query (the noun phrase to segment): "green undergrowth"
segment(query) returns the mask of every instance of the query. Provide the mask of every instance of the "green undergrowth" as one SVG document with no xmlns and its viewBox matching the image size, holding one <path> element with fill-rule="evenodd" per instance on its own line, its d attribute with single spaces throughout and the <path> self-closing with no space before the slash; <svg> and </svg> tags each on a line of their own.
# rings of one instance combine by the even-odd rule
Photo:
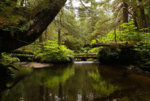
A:
<svg viewBox="0 0 150 101">
<path fill-rule="evenodd" d="M 149 68 L 150 56 L 150 33 L 148 32 L 138 31 L 136 27 L 135 26 L 133 21 L 131 21 L 127 23 L 123 23 L 120 27 L 124 29 L 122 30 L 117 29 L 116 32 L 116 42 L 121 45 L 116 46 L 112 46 L 114 45 L 108 47 L 104 47 L 100 48 L 99 53 L 99 60 L 101 63 L 110 64 L 108 63 L 118 64 L 122 63 L 127 64 L 137 64 L 137 66 L 144 68 Z M 105 36 L 102 37 L 102 36 L 96 40 L 93 40 L 91 44 L 93 44 L 97 41 L 100 43 L 114 43 L 115 41 L 115 34 L 114 32 L 110 32 Z M 122 43 L 128 43 L 123 45 Z M 135 44 L 132 44 L 133 43 Z"/>
<path fill-rule="evenodd" d="M 56 63 L 64 63 L 71 62 L 74 57 L 74 52 L 66 47 L 65 45 L 58 45 L 58 42 L 56 41 L 51 41 L 49 40 L 42 43 L 39 43 L 35 45 L 36 44 L 32 45 L 35 47 L 32 47 L 32 51 L 34 52 L 34 57 L 35 59 L 33 60 L 40 62 Z"/>
<path fill-rule="evenodd" d="M 74 52 L 66 47 L 65 45 L 58 45 L 58 42 L 56 41 L 47 40 L 49 41 L 40 42 L 42 43 L 36 42 L 31 44 L 27 46 L 20 48 L 15 51 L 14 50 L 13 56 L 15 56 L 19 57 L 21 61 L 34 61 L 38 62 L 55 63 L 68 63 L 72 62 L 72 61 L 74 57 Z"/>
<path fill-rule="evenodd" d="M 2 64 L 11 64 L 15 62 L 19 62 L 20 61 L 19 58 L 11 56 L 13 55 L 11 54 L 5 53 L 1 53 L 0 62 Z"/>
<path fill-rule="evenodd" d="M 13 57 L 12 54 L 8 53 L 1 53 L 0 63 L 1 65 L 2 66 L 7 69 L 11 71 L 13 73 L 13 77 L 18 77 L 19 76 L 26 75 L 32 72 L 34 70 L 31 68 L 23 67 L 19 65 L 13 63 L 20 62 L 20 59 L 16 57 Z"/>
</svg>

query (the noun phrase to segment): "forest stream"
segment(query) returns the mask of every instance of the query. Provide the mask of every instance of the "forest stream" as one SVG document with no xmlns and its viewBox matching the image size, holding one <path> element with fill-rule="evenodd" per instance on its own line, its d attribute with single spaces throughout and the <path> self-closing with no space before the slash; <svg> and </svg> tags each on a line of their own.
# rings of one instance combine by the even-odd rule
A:
<svg viewBox="0 0 150 101">
<path fill-rule="evenodd" d="M 74 62 L 73 64 L 69 65 L 65 65 L 53 66 L 45 68 L 40 69 L 34 69 L 30 74 L 25 76 L 21 78 L 17 82 L 16 81 L 12 87 L 6 89 L 6 87 L 4 86 L 10 85 L 12 81 L 10 80 L 8 84 L 2 83 L 7 80 L 1 79 L 0 80 L 1 84 L 0 89 L 0 101 L 150 101 L 150 77 L 145 76 L 132 73 L 126 74 L 125 70 L 124 68 L 120 68 L 120 66 L 112 66 L 100 65 L 99 63 L 91 62 L 88 61 L 84 62 L 80 61 L 82 62 Z"/>
<path fill-rule="evenodd" d="M 150 101 L 150 0 L 1 0 L 0 5 L 0 101 Z"/>
</svg>

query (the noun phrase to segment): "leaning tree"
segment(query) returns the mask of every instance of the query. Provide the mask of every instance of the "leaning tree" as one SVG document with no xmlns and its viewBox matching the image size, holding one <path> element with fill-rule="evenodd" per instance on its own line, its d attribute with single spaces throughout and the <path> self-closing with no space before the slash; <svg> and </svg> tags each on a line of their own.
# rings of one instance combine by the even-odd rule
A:
<svg viewBox="0 0 150 101">
<path fill-rule="evenodd" d="M 1 0 L 0 5 L 0 52 L 13 50 L 25 45 L 27 45 L 35 41 L 42 33 L 52 21 L 60 10 L 64 5 L 66 1 L 67 0 Z"/>
</svg>

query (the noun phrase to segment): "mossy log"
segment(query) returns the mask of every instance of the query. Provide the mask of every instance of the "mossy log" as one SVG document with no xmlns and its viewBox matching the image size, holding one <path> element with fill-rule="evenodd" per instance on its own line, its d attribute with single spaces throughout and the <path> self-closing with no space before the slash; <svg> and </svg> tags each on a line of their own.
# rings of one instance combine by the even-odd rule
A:
<svg viewBox="0 0 150 101">
<path fill-rule="evenodd" d="M 137 43 L 134 41 L 125 41 L 127 42 L 123 42 L 115 43 L 116 42 L 112 43 L 98 43 L 90 45 L 90 46 L 94 48 L 95 47 L 105 46 L 110 47 L 131 47 L 135 45 Z"/>
<path fill-rule="evenodd" d="M 13 50 L 15 51 L 11 51 L 10 53 L 17 54 L 22 54 L 33 55 L 34 53 L 32 51 L 28 50 Z"/>
</svg>

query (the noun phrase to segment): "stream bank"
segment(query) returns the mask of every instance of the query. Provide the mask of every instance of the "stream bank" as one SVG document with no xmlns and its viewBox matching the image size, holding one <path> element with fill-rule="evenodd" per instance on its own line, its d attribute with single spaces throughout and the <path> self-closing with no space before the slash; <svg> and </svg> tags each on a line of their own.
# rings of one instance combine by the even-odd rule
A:
<svg viewBox="0 0 150 101">
<path fill-rule="evenodd" d="M 102 64 L 113 65 L 124 65 L 127 69 L 129 71 L 142 72 L 146 71 L 144 72 L 149 72 L 150 70 L 150 53 L 148 52 L 142 52 L 135 50 L 136 49 L 132 46 L 128 47 L 126 46 L 122 46 L 120 47 L 103 47 L 99 52 L 98 58 L 100 63 Z"/>
</svg>

